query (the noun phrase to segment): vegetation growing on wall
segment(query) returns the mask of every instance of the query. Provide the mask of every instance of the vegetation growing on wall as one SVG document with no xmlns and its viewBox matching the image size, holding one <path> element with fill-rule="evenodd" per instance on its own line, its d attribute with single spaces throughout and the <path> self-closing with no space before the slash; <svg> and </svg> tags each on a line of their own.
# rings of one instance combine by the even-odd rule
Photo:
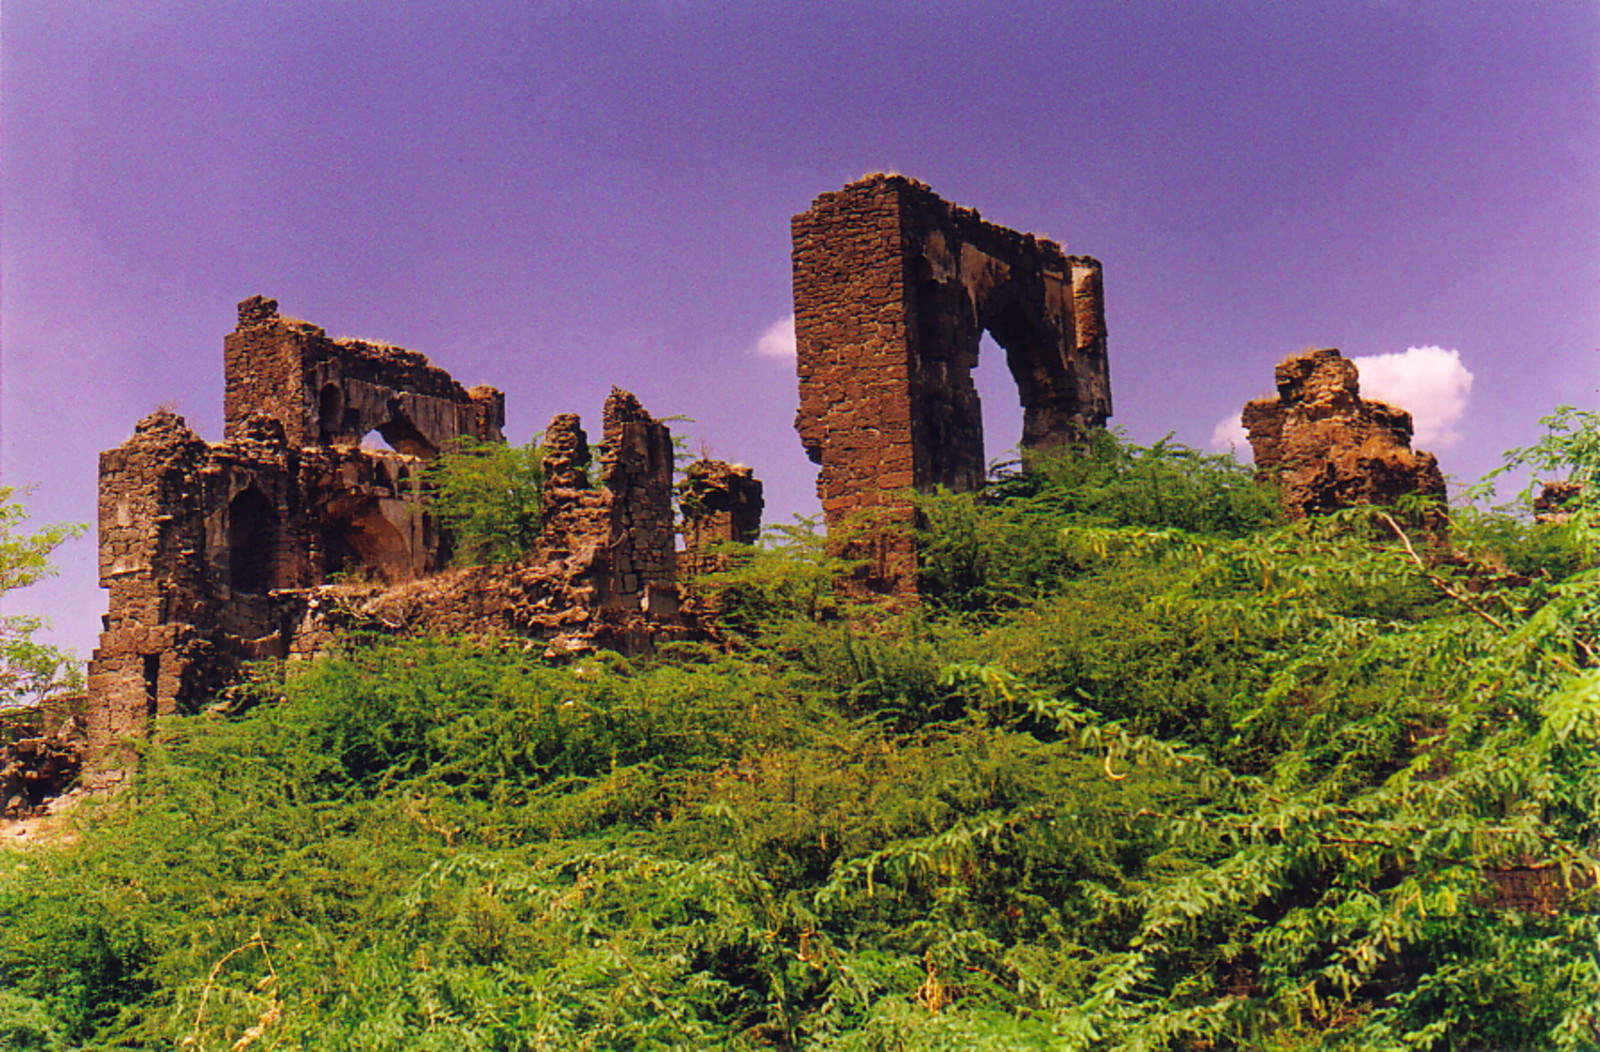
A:
<svg viewBox="0 0 1600 1052">
<path fill-rule="evenodd" d="M 538 436 L 521 446 L 476 440 L 462 435 L 455 449 L 447 450 L 428 465 L 429 509 L 449 531 L 453 542 L 452 561 L 457 565 L 478 565 L 515 560 L 531 550 L 538 537 L 542 521 L 543 467 Z"/>
<path fill-rule="evenodd" d="M 1104 445 L 1086 461 L 1060 463 L 981 495 L 929 497 L 923 563 L 942 600 L 899 618 L 853 604 L 826 586 L 840 566 L 805 530 L 748 557 L 714 583 L 735 647 L 677 646 L 644 663 L 601 655 L 555 666 L 520 649 L 453 641 L 347 641 L 341 654 L 315 664 L 257 668 L 246 710 L 163 721 L 128 792 L 91 813 L 78 843 L 0 857 L 0 1045 L 13 1048 L 371 1049 L 1588 1049 L 1599 1043 L 1600 613 L 1590 486 L 1565 522 L 1540 525 L 1490 512 L 1462 517 L 1464 557 L 1444 559 L 1380 510 L 1285 525 L 1239 469 L 1180 448 Z M 1596 464 L 1581 428 L 1551 455 L 1583 478 Z"/>
</svg>

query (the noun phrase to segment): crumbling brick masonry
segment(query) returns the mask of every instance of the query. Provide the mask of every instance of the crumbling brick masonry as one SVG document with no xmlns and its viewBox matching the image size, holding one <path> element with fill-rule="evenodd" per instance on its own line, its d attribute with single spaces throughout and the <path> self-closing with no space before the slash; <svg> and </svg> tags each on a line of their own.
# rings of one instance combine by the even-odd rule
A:
<svg viewBox="0 0 1600 1052">
<path fill-rule="evenodd" d="M 728 543 L 755 544 L 759 536 L 764 502 L 762 485 L 749 467 L 708 459 L 701 459 L 690 464 L 685 471 L 681 500 L 684 516 L 684 550 L 680 557 L 681 578 L 692 583 L 694 577 L 724 569 L 728 560 L 721 548 Z"/>
<path fill-rule="evenodd" d="M 1284 508 L 1293 519 L 1325 513 L 1360 504 L 1391 504 L 1409 494 L 1445 499 L 1445 482 L 1432 454 L 1411 450 L 1412 414 L 1395 406 L 1360 398 L 1358 367 L 1332 348 L 1292 354 L 1275 368 L 1277 396 L 1248 402 L 1242 415 L 1258 474 L 1281 485 Z"/>
<path fill-rule="evenodd" d="M 298 648 L 310 653 L 337 628 L 359 626 L 409 634 L 497 634 L 544 640 L 552 653 L 600 647 L 632 653 L 650 650 L 657 642 L 691 637 L 695 627 L 680 617 L 672 503 L 673 452 L 669 429 L 646 412 L 633 394 L 614 388 L 605 406 L 598 485 L 590 485 L 586 470 L 592 454 L 577 415 L 559 414 L 545 431 L 543 525 L 535 548 L 517 562 L 451 570 L 391 589 L 339 586 L 310 593 L 294 637 Z"/>
<path fill-rule="evenodd" d="M 800 401 L 796 425 L 809 458 L 821 466 L 818 490 L 830 532 L 840 529 L 852 512 L 883 505 L 890 517 L 908 523 L 911 515 L 897 490 L 976 489 L 984 483 L 986 470 L 979 396 L 971 377 L 985 330 L 1002 346 L 1024 412 L 1023 455 L 1062 448 L 1104 423 L 1111 410 L 1100 264 L 1089 256 L 1067 256 L 1058 244 L 985 222 L 976 211 L 948 204 L 919 181 L 877 174 L 820 197 L 792 222 L 794 292 Z M 878 572 L 898 591 L 912 588 L 915 561 L 908 542 L 891 546 Z"/>
<path fill-rule="evenodd" d="M 606 404 L 598 488 L 587 483 L 589 448 L 576 416 L 557 416 L 547 434 L 545 521 L 537 551 L 514 565 L 443 571 L 450 541 L 423 502 L 426 461 L 465 438 L 502 442 L 504 396 L 492 387 L 464 388 L 416 352 L 358 340 L 330 340 L 319 326 L 279 316 L 276 302 L 257 296 L 240 303 L 238 328 L 225 339 L 225 434 L 222 443 L 207 444 L 175 414 L 161 409 L 139 422 L 131 439 L 100 457 L 100 584 L 110 590 L 109 610 L 89 671 L 89 750 L 94 763 L 106 765 L 119 736 L 140 734 L 152 715 L 190 711 L 214 697 L 247 659 L 313 653 L 337 626 L 353 621 L 393 631 L 515 632 L 571 649 L 597 645 L 636 650 L 691 632 L 678 613 L 671 435 L 631 394 L 615 389 Z M 363 449 L 362 440 L 375 431 L 394 449 Z"/>
<path fill-rule="evenodd" d="M 161 409 L 139 423 L 129 441 L 101 456 L 99 510 L 101 586 L 110 589 L 109 611 L 90 669 L 90 752 L 99 757 L 119 735 L 139 732 L 149 716 L 189 710 L 213 696 L 245 659 L 286 653 L 286 610 L 277 593 L 319 585 L 339 575 L 361 575 L 393 585 L 431 573 L 440 567 L 442 536 L 420 501 L 423 461 L 463 436 L 499 441 L 504 400 L 492 387 L 466 390 L 415 352 L 353 340 L 332 340 L 316 325 L 279 316 L 276 302 L 257 296 L 240 303 L 237 329 L 225 339 L 225 439 L 216 445 L 204 442 L 175 414 Z M 361 440 L 376 430 L 399 451 L 362 449 Z"/>
</svg>

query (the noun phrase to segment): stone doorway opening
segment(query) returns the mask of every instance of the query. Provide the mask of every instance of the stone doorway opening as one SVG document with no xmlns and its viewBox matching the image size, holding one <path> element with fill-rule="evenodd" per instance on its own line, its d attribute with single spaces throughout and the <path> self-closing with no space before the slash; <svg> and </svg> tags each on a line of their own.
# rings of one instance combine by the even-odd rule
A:
<svg viewBox="0 0 1600 1052">
<path fill-rule="evenodd" d="M 252 485 L 235 496 L 228 506 L 229 583 L 232 592 L 243 594 L 263 594 L 279 586 L 278 575 L 278 559 L 281 540 L 281 525 L 277 511 L 259 489 Z"/>
</svg>

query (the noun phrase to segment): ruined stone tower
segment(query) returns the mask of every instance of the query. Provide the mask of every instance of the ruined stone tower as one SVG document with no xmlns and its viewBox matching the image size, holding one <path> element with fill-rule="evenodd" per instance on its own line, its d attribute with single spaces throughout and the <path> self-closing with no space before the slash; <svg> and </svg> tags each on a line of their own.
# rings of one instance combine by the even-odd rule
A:
<svg viewBox="0 0 1600 1052">
<path fill-rule="evenodd" d="M 794 290 L 800 404 L 796 425 L 809 458 L 821 466 L 818 489 L 830 533 L 841 528 L 853 512 L 880 505 L 892 517 L 908 523 L 911 514 L 895 490 L 977 489 L 985 480 L 981 411 L 972 376 L 985 330 L 1003 350 L 1024 412 L 1023 454 L 1058 449 L 1105 422 L 1111 411 L 1100 263 L 1086 256 L 1068 256 L 1058 244 L 984 221 L 976 211 L 949 204 L 919 182 L 900 176 L 875 175 L 821 196 L 792 222 Z M 888 545 L 879 570 L 897 591 L 913 587 L 914 559 L 908 542 Z"/>
</svg>

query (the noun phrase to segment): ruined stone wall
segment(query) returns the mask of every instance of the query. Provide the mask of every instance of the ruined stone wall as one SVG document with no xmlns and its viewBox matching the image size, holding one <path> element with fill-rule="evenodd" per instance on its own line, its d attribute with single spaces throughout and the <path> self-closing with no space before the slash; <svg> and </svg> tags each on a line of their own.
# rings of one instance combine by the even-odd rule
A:
<svg viewBox="0 0 1600 1052">
<path fill-rule="evenodd" d="M 391 589 L 326 589 L 308 596 L 292 649 L 307 653 L 339 627 L 356 626 L 393 633 L 498 635 L 543 640 L 553 654 L 602 647 L 629 653 L 647 652 L 658 642 L 693 637 L 696 627 L 679 615 L 671 495 L 673 463 L 670 429 L 649 415 L 631 393 L 614 389 L 606 404 L 598 486 L 590 483 L 586 470 L 592 454 L 577 415 L 559 414 L 545 431 L 543 526 L 535 549 L 516 563 L 453 570 Z"/>
<path fill-rule="evenodd" d="M 577 416 L 560 414 L 546 433 L 544 523 L 536 551 L 515 564 L 444 571 L 445 537 L 423 502 L 425 460 L 465 436 L 500 442 L 504 399 L 493 387 L 465 389 L 417 353 L 383 345 L 328 338 L 319 327 L 279 316 L 276 302 L 255 296 L 239 305 L 239 327 L 226 337 L 226 426 L 224 442 L 207 444 L 171 412 L 159 411 L 139 423 L 129 441 L 101 456 L 99 576 L 111 595 L 103 633 L 90 665 L 89 750 L 96 766 L 114 765 L 116 739 L 140 733 L 151 716 L 196 710 L 232 679 L 244 659 L 314 654 L 339 628 L 356 626 L 393 632 L 505 633 L 545 640 L 557 651 L 603 646 L 629 651 L 648 650 L 659 638 L 683 638 L 694 631 L 678 613 L 671 434 L 630 393 L 614 389 L 605 406 L 597 485 L 589 480 L 590 449 Z M 360 448 L 363 434 L 378 430 L 400 452 Z"/>
<path fill-rule="evenodd" d="M 1542 482 L 1540 491 L 1531 502 L 1535 523 L 1566 523 L 1583 503 L 1583 485 L 1569 481 Z"/>
<path fill-rule="evenodd" d="M 691 583 L 696 576 L 723 570 L 727 558 L 717 550 L 724 543 L 755 544 L 759 537 L 764 500 L 762 486 L 749 467 L 702 458 L 686 467 L 682 495 L 684 549 L 678 558 L 682 581 Z"/>
<path fill-rule="evenodd" d="M 159 411 L 141 421 L 126 444 L 100 455 L 99 533 L 99 575 L 101 587 L 110 589 L 109 606 L 100 639 L 89 665 L 90 710 L 88 731 L 91 742 L 104 747 L 118 734 L 140 729 L 150 716 L 177 712 L 181 699 L 206 681 L 209 652 L 191 626 L 215 618 L 218 604 L 206 588 L 204 509 L 201 503 L 199 475 L 209 458 L 209 448 L 174 413 Z"/>
<path fill-rule="evenodd" d="M 893 493 L 907 488 L 973 490 L 986 480 L 981 407 L 972 376 L 985 330 L 1003 348 L 1025 417 L 1020 443 L 1025 455 L 1067 447 L 1091 428 L 1103 425 L 1111 410 L 1100 263 L 1088 257 L 1067 255 L 1056 243 L 985 222 L 977 212 L 946 203 L 924 185 L 900 176 L 878 175 L 821 196 L 792 222 L 799 407 L 796 426 L 809 457 L 821 467 L 817 487 L 830 533 L 842 528 L 852 513 L 877 506 L 901 526 L 910 522 L 909 508 Z M 907 543 L 887 547 L 878 572 L 909 590 L 915 565 Z"/>
<path fill-rule="evenodd" d="M 676 613 L 676 530 L 673 508 L 674 452 L 669 428 L 649 415 L 633 394 L 614 387 L 604 406 L 604 434 L 601 450 L 601 484 L 610 497 L 610 529 L 602 603 L 620 609 Z"/>
<path fill-rule="evenodd" d="M 492 387 L 468 392 L 415 352 L 326 339 L 318 327 L 279 318 L 275 302 L 257 296 L 240 304 L 240 327 L 225 340 L 228 386 L 226 440 L 208 445 L 171 412 L 159 411 L 139 423 L 129 441 L 100 457 L 100 584 L 111 592 L 103 632 L 90 663 L 89 751 L 101 763 L 118 736 L 140 733 L 149 716 L 191 710 L 214 696 L 246 659 L 285 654 L 297 613 L 282 595 L 347 575 L 390 586 L 435 573 L 441 566 L 443 534 L 421 504 L 424 459 L 402 452 L 358 448 L 367 425 L 396 436 L 392 443 L 430 454 L 462 435 L 498 440 L 503 404 Z M 311 409 L 332 407 L 335 386 L 345 431 L 326 432 Z"/>
<path fill-rule="evenodd" d="M 420 354 L 394 346 L 353 339 L 330 339 L 320 326 L 279 315 L 277 302 L 257 295 L 239 304 L 238 327 L 225 339 L 225 438 L 235 438 L 251 415 L 263 414 L 281 422 L 290 445 L 358 445 L 366 434 L 377 431 L 396 451 L 424 457 L 432 456 L 465 434 L 482 441 L 503 441 L 504 396 L 492 387 L 465 388 Z"/>
<path fill-rule="evenodd" d="M 1248 402 L 1242 414 L 1258 474 L 1279 483 L 1286 512 L 1295 519 L 1363 504 L 1390 504 L 1409 494 L 1445 499 L 1445 482 L 1432 454 L 1411 450 L 1412 422 L 1411 414 L 1395 406 L 1360 398 L 1358 367 L 1332 348 L 1292 354 L 1275 368 L 1277 396 Z"/>
</svg>

